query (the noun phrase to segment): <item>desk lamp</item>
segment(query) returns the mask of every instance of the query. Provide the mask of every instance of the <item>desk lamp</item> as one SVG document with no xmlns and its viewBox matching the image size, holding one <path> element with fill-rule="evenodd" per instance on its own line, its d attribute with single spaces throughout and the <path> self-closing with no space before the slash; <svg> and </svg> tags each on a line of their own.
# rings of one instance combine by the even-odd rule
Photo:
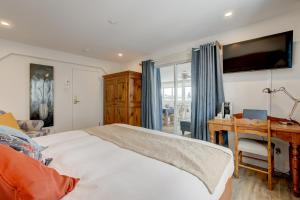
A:
<svg viewBox="0 0 300 200">
<path fill-rule="evenodd" d="M 292 99 L 294 101 L 294 105 L 287 119 L 289 121 L 285 124 L 294 124 L 292 117 L 297 107 L 300 102 L 300 99 L 295 98 L 295 97 L 288 92 L 285 87 L 281 87 L 278 89 L 273 89 L 273 90 L 269 88 L 267 88 L 263 89 L 263 92 L 266 93 L 270 94 L 280 92 L 282 92 Z"/>
</svg>

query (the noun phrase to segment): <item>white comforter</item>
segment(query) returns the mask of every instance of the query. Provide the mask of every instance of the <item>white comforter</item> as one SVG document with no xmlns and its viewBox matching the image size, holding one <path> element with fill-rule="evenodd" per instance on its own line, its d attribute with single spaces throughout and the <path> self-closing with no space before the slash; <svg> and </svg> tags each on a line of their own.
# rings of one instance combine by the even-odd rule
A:
<svg viewBox="0 0 300 200">
<path fill-rule="evenodd" d="M 45 156 L 54 158 L 50 166 L 56 169 L 62 174 L 80 178 L 81 179 L 75 189 L 63 198 L 67 200 L 84 200 L 82 199 L 97 200 L 214 200 L 219 199 L 223 192 L 227 181 L 232 175 L 234 169 L 233 162 L 233 156 L 231 161 L 224 171 L 222 178 L 213 194 L 210 194 L 204 184 L 196 177 L 186 172 L 165 163 L 149 158 L 128 150 L 120 148 L 113 144 L 102 140 L 83 131 L 78 130 L 56 134 L 35 139 L 38 143 L 44 146 L 49 146 L 44 152 Z M 232 154 L 230 150 L 222 147 L 207 143 L 207 145 L 212 145 Z M 147 129 L 147 132 L 154 132 Z"/>
</svg>

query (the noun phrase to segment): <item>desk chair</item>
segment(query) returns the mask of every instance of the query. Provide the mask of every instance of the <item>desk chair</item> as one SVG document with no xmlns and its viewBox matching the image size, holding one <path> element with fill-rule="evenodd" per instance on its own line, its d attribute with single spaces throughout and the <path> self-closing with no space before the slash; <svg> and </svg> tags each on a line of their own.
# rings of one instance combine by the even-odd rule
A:
<svg viewBox="0 0 300 200">
<path fill-rule="evenodd" d="M 247 109 L 244 109 L 243 112 L 243 118 L 254 120 L 254 119 L 259 120 L 266 120 L 268 119 L 268 115 L 267 110 L 248 109 Z M 260 140 L 254 139 L 241 138 L 240 140 L 239 138 L 240 144 L 240 146 L 247 146 L 249 147 L 254 146 L 251 148 L 257 148 L 255 144 L 255 146 L 248 143 L 254 143 L 261 142 Z M 243 156 L 242 151 L 241 153 L 240 152 L 242 158 Z M 274 145 L 273 143 L 272 145 Z M 262 139 L 263 141 L 263 138 Z"/>
<path fill-rule="evenodd" d="M 244 109 L 243 112 L 243 118 L 254 120 L 254 119 L 259 120 L 267 120 L 268 118 L 267 110 L 248 109 Z M 240 145 L 241 147 L 246 146 L 254 149 L 258 147 L 255 145 L 250 145 L 253 144 L 258 144 L 256 143 L 261 141 L 257 139 L 244 138 L 240 138 L 239 141 L 240 141 Z M 241 151 L 240 153 L 241 157 L 243 157 L 243 153 Z M 262 139 L 263 141 L 263 138 Z"/>
<path fill-rule="evenodd" d="M 268 186 L 269 190 L 272 190 L 272 175 L 274 168 L 274 161 L 273 152 L 274 146 L 272 146 L 271 139 L 270 120 L 241 119 L 234 118 L 235 143 L 235 176 L 239 178 L 239 169 L 240 167 L 269 175 L 268 176 Z M 243 163 L 243 157 L 246 157 L 252 159 L 263 161 L 268 163 L 268 168 L 267 170 L 254 165 Z M 239 139 L 238 136 L 239 133 L 243 133 L 256 135 L 260 136 L 267 137 L 267 141 L 263 141 L 252 139 L 245 139 L 247 138 Z M 253 155 L 258 155 L 262 157 L 266 157 L 268 159 L 261 159 L 249 156 L 243 155 L 243 152 L 249 153 Z"/>
</svg>

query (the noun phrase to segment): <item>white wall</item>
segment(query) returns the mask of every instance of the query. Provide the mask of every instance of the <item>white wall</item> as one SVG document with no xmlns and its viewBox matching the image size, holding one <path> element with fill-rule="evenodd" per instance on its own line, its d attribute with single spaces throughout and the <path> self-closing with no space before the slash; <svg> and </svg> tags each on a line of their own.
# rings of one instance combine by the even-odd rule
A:
<svg viewBox="0 0 300 200">
<path fill-rule="evenodd" d="M 30 71 L 29 69 L 30 63 L 40 64 L 54 66 L 54 132 L 59 132 L 73 129 L 72 128 L 72 72 L 74 68 L 97 71 L 99 71 L 99 76 L 109 73 L 115 72 L 120 70 L 119 64 L 99 60 L 52 50 L 22 44 L 0 39 L 0 109 L 11 112 L 15 115 L 17 119 L 29 119 L 29 105 L 30 101 L 29 94 L 30 88 L 29 75 Z M 66 87 L 66 80 L 71 81 L 70 89 Z"/>
<path fill-rule="evenodd" d="M 224 77 L 225 97 L 227 101 L 233 102 L 233 109 L 235 113 L 240 112 L 245 108 L 267 109 L 271 115 L 278 117 L 287 117 L 293 104 L 285 95 L 277 94 L 270 99 L 267 94 L 262 93 L 262 89 L 266 87 L 271 87 L 276 88 L 284 86 L 294 95 L 300 98 L 300 19 L 300 11 L 291 13 L 244 27 L 204 38 L 160 51 L 148 56 L 144 57 L 137 61 L 128 64 L 126 69 L 141 71 L 141 67 L 137 64 L 142 60 L 153 59 L 160 65 L 165 63 L 169 63 L 191 59 L 190 58 L 191 47 L 196 47 L 206 42 L 217 40 L 222 44 L 228 44 L 272 34 L 290 30 L 294 30 L 294 44 L 293 67 L 292 69 L 281 69 L 270 71 L 270 70 L 251 72 L 246 72 L 229 74 L 225 74 Z M 288 144 L 282 141 L 275 140 L 276 146 L 280 148 L 282 153 L 275 156 L 275 163 L 276 169 L 283 172 L 287 172 L 289 170 L 288 153 Z M 300 106 L 296 112 L 295 118 L 300 122 Z M 233 140 L 232 135 L 231 134 L 230 145 L 232 148 Z"/>
</svg>

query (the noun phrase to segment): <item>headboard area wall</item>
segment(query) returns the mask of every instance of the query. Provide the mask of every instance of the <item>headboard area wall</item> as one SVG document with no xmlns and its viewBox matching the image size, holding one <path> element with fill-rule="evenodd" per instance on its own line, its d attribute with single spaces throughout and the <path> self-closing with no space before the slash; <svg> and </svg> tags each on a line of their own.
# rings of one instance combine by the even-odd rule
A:
<svg viewBox="0 0 300 200">
<path fill-rule="evenodd" d="M 79 69 L 99 71 L 99 76 L 112 72 L 119 71 L 119 65 L 117 64 L 70 54 L 58 51 L 31 46 L 0 39 L 0 109 L 11 112 L 15 115 L 17 119 L 29 119 L 30 103 L 30 63 L 35 63 L 43 65 L 54 66 L 54 126 L 52 132 L 59 132 L 73 129 L 72 124 L 72 101 L 73 97 L 72 90 L 72 77 L 73 69 Z"/>
</svg>

